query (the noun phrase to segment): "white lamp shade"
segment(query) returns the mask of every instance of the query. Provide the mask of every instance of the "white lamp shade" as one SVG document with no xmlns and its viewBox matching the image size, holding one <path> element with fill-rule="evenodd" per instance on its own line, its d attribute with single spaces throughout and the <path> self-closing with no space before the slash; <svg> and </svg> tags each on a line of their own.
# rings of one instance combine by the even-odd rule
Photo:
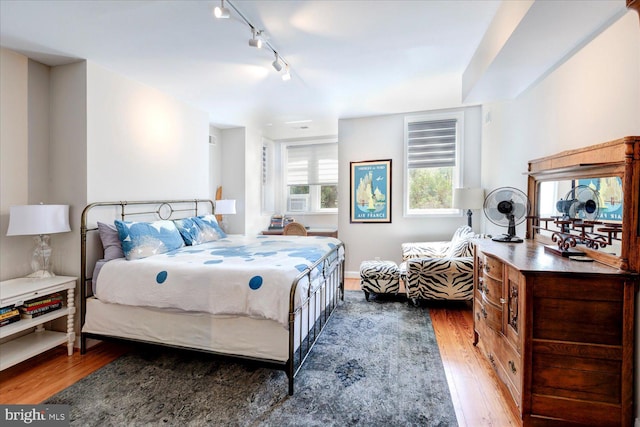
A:
<svg viewBox="0 0 640 427">
<path fill-rule="evenodd" d="M 10 207 L 10 218 L 7 232 L 7 236 L 22 235 L 42 235 L 66 232 L 71 231 L 69 223 L 69 205 L 42 205 L 23 205 Z"/>
<path fill-rule="evenodd" d="M 217 200 L 215 203 L 215 214 L 218 215 L 232 214 L 236 214 L 236 200 L 227 199 L 223 200 Z"/>
<path fill-rule="evenodd" d="M 483 208 L 484 202 L 484 190 L 481 188 L 455 188 L 453 194 L 453 208 L 460 209 L 479 209 Z"/>
</svg>

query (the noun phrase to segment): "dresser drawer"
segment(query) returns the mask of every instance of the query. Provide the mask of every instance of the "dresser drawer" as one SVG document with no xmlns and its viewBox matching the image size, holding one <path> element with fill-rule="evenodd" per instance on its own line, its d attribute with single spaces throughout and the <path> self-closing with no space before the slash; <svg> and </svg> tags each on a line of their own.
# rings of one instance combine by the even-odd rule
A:
<svg viewBox="0 0 640 427">
<path fill-rule="evenodd" d="M 498 306 L 501 304 L 502 292 L 502 281 L 497 280 L 489 276 L 484 276 L 479 279 L 478 287 L 485 299 L 490 302 Z"/>
<path fill-rule="evenodd" d="M 477 303 L 474 306 L 474 314 L 476 322 L 485 324 L 489 328 L 495 331 L 500 332 L 502 328 L 501 314 L 501 310 L 488 301 L 484 297 L 476 299 Z"/>
<path fill-rule="evenodd" d="M 485 277 L 489 276 L 497 280 L 502 280 L 503 272 L 503 263 L 497 259 L 491 256 L 483 255 L 482 266 L 483 264 L 483 272 Z"/>
<path fill-rule="evenodd" d="M 513 387 L 519 396 L 522 390 L 522 368 L 521 357 L 511 345 L 503 342 L 502 344 L 495 349 L 497 359 L 505 371 L 505 376 L 511 384 L 510 389 Z"/>
</svg>

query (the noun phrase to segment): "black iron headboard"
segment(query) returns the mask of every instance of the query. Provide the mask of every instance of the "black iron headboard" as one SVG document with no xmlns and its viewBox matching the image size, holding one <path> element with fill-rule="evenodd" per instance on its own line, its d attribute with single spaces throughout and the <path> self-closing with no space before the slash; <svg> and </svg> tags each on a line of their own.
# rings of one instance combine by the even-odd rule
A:
<svg viewBox="0 0 640 427">
<path fill-rule="evenodd" d="M 183 200 L 122 201 L 114 202 L 98 202 L 87 205 L 84 209 L 81 216 L 81 319 L 81 328 L 84 323 L 85 315 L 85 299 L 93 294 L 91 286 L 93 266 L 88 274 L 87 264 L 88 260 L 87 253 L 87 235 L 97 231 L 97 219 L 106 222 L 111 222 L 118 217 L 123 221 L 134 216 L 144 220 L 177 219 L 209 213 L 214 213 L 214 202 L 209 199 L 185 199 Z M 98 211 L 104 215 L 99 216 Z M 91 214 L 95 218 L 90 218 Z"/>
</svg>

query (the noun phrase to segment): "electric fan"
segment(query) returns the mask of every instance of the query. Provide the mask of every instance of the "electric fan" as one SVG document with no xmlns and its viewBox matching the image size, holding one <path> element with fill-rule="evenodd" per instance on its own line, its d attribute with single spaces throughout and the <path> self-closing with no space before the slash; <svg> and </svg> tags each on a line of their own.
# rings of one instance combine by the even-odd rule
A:
<svg viewBox="0 0 640 427">
<path fill-rule="evenodd" d="M 586 185 L 578 185 L 570 190 L 566 195 L 564 200 L 561 200 L 556 203 L 556 207 L 559 212 L 563 213 L 563 219 L 579 219 L 589 221 L 596 221 L 600 215 L 599 195 L 596 190 Z"/>
<path fill-rule="evenodd" d="M 508 187 L 501 187 L 489 193 L 484 202 L 484 212 L 487 218 L 493 223 L 499 226 L 507 226 L 507 233 L 493 238 L 494 241 L 519 243 L 524 242 L 522 238 L 516 236 L 516 225 L 522 223 L 526 218 L 530 209 L 530 205 L 526 194 L 516 188 Z"/>
</svg>

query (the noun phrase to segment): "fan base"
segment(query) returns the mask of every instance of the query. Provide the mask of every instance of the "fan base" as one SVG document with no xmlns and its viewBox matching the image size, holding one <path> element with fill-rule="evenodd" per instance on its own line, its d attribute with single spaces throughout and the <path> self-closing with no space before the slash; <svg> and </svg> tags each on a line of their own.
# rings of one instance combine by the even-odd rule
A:
<svg viewBox="0 0 640 427">
<path fill-rule="evenodd" d="M 504 234 L 506 235 L 503 235 L 492 238 L 492 240 L 497 242 L 512 243 L 522 243 L 523 239 L 517 236 L 511 236 Z"/>
</svg>

